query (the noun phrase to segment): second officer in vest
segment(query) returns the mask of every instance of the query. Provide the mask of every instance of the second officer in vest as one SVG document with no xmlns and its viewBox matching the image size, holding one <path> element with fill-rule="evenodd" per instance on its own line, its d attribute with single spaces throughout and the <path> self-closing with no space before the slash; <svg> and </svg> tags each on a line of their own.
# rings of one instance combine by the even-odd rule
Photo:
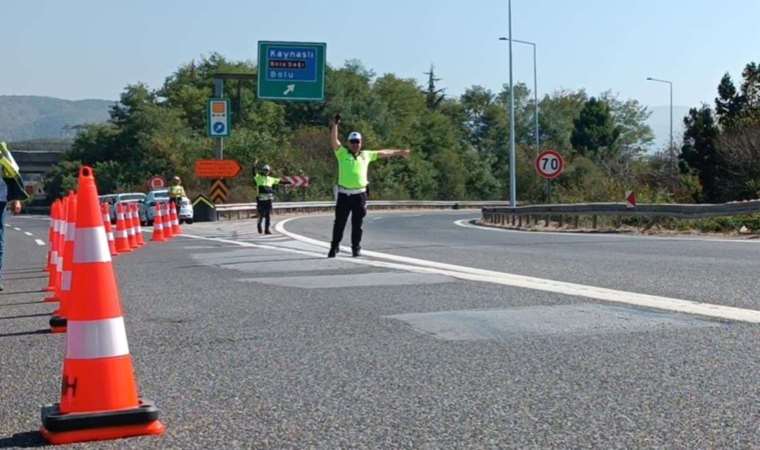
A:
<svg viewBox="0 0 760 450">
<path fill-rule="evenodd" d="M 410 149 L 398 149 L 362 150 L 362 137 L 359 132 L 353 131 L 347 137 L 349 148 L 342 146 L 338 138 L 338 128 L 341 115 L 337 114 L 331 125 L 330 135 L 331 145 L 338 162 L 338 176 L 337 197 L 331 247 L 328 254 L 330 258 L 335 257 L 338 252 L 347 220 L 351 214 L 352 233 L 351 237 L 352 251 L 352 256 L 356 257 L 360 256 L 363 218 L 366 214 L 368 176 L 367 176 L 369 164 L 375 160 L 396 157 L 409 157 Z"/>
<path fill-rule="evenodd" d="M 270 227 L 270 218 L 274 193 L 273 186 L 279 184 L 289 184 L 288 180 L 281 180 L 281 178 L 273 177 L 269 176 L 271 172 L 271 167 L 265 163 L 255 175 L 254 180 L 258 190 L 257 197 L 257 205 L 258 219 L 257 228 L 259 233 L 271 234 Z M 264 221 L 264 229 L 262 229 L 262 221 Z"/>
</svg>

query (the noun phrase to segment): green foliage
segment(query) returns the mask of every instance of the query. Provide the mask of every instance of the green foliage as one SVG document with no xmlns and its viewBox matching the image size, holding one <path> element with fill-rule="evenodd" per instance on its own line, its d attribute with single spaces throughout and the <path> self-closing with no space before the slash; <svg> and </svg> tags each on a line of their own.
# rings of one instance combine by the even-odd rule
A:
<svg viewBox="0 0 760 450">
<path fill-rule="evenodd" d="M 574 122 L 574 128 L 571 138 L 571 144 L 580 154 L 597 161 L 615 156 L 615 146 L 622 130 L 616 126 L 609 103 L 592 97 L 584 104 L 579 116 Z"/>
<path fill-rule="evenodd" d="M 503 199 L 507 197 L 509 160 L 508 86 L 496 92 L 474 85 L 459 98 L 446 98 L 431 65 L 426 86 L 389 74 L 379 76 L 353 59 L 339 68 L 327 67 L 325 103 L 305 103 L 258 101 L 255 97 L 255 80 L 225 81 L 225 97 L 230 99 L 233 115 L 231 136 L 224 140 L 224 157 L 237 160 L 245 169 L 242 175 L 231 181 L 231 201 L 250 201 L 253 196 L 251 169 L 257 164 L 270 163 L 275 175 L 310 175 L 312 185 L 305 191 L 280 187 L 279 199 L 331 199 L 337 168 L 329 143 L 327 123 L 338 111 L 342 116 L 340 140 L 353 129 L 362 132 L 366 149 L 412 148 L 410 159 L 376 161 L 370 172 L 370 191 L 372 199 Z M 215 142 L 206 137 L 206 107 L 213 90 L 213 76 L 217 73 L 257 73 L 252 63 L 231 61 L 216 53 L 181 66 L 155 91 L 142 84 L 126 86 L 118 104 L 112 106 L 108 123 L 82 127 L 64 161 L 54 169 L 48 181 L 49 192 L 57 194 L 73 186 L 78 163 L 93 165 L 102 192 L 144 190 L 146 180 L 154 175 L 179 176 L 190 195 L 207 191 L 211 182 L 193 177 L 194 161 L 213 157 Z M 643 174 L 650 161 L 640 156 L 652 137 L 646 124 L 647 111 L 634 100 L 621 101 L 607 92 L 598 100 L 581 91 L 560 91 L 544 97 L 539 104 L 542 146 L 560 149 L 569 161 L 567 173 L 554 182 L 554 201 L 619 200 L 626 189 L 637 183 L 652 184 L 652 193 L 660 189 L 658 178 L 629 176 L 623 180 L 610 172 L 611 160 L 641 165 Z M 536 176 L 533 164 L 536 157 L 533 96 L 525 84 L 519 83 L 514 88 L 519 199 L 524 202 L 544 202 L 544 180 Z"/>
</svg>

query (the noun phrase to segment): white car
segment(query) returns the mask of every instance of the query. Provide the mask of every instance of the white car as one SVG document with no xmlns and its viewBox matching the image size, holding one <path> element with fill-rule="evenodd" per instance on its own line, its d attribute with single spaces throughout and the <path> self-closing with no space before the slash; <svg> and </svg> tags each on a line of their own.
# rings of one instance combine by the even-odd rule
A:
<svg viewBox="0 0 760 450">
<path fill-rule="evenodd" d="M 149 192 L 142 203 L 141 220 L 148 225 L 152 225 L 154 216 L 154 207 L 157 201 L 169 201 L 168 189 L 161 189 Z M 192 205 L 187 197 L 182 197 L 180 204 L 180 208 L 178 212 L 178 218 L 181 223 L 193 224 L 193 218 L 194 218 Z"/>
</svg>

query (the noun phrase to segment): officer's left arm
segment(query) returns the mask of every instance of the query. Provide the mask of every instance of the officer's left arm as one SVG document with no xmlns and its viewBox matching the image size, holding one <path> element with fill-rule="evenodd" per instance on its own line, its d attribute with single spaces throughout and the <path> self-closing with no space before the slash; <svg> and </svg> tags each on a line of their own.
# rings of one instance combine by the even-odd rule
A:
<svg viewBox="0 0 760 450">
<path fill-rule="evenodd" d="M 407 158 L 410 154 L 411 150 L 409 149 L 383 149 L 375 151 L 380 159 L 386 159 L 390 158 L 397 157 Z"/>
</svg>

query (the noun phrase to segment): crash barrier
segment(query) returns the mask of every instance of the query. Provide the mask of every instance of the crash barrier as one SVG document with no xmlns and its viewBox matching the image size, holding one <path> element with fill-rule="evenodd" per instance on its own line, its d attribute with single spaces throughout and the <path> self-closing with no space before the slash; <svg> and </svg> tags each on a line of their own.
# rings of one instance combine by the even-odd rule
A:
<svg viewBox="0 0 760 450">
<path fill-rule="evenodd" d="M 42 407 L 40 432 L 49 443 L 57 444 L 162 434 L 165 426 L 158 420 L 159 411 L 153 403 L 140 397 L 129 351 L 117 283 L 112 264 L 112 256 L 133 251 L 144 244 L 136 205 L 118 205 L 116 232 L 111 232 L 107 209 L 99 203 L 93 170 L 85 165 L 80 170 L 77 190 L 54 202 L 51 208 L 51 225 L 49 231 L 49 250 L 46 268 L 49 274 L 46 302 L 59 302 L 59 307 L 50 319 L 51 332 L 66 334 L 60 402 Z M 176 215 L 167 204 L 158 204 L 157 208 L 165 211 L 171 228 Z"/>
<path fill-rule="evenodd" d="M 487 201 L 367 201 L 368 209 L 475 209 L 490 206 L 508 206 L 509 202 Z M 314 201 L 310 202 L 274 202 L 273 207 L 273 214 L 301 213 L 316 213 L 333 211 L 335 205 L 335 201 Z M 257 216 L 256 203 L 232 203 L 230 204 L 218 204 L 214 207 L 216 220 L 238 220 L 254 218 Z"/>
<path fill-rule="evenodd" d="M 546 226 L 553 221 L 557 222 L 559 226 L 572 225 L 578 229 L 581 218 L 586 217 L 591 219 L 591 228 L 596 229 L 599 225 L 599 218 L 613 216 L 617 224 L 621 223 L 623 217 L 636 217 L 654 220 L 658 218 L 695 219 L 730 216 L 755 213 L 760 212 L 760 199 L 751 201 L 733 202 L 718 204 L 655 204 L 639 203 L 633 207 L 625 203 L 590 203 L 568 204 L 533 205 L 519 206 L 514 208 L 504 207 L 484 206 L 481 211 L 481 222 L 485 224 L 522 227 L 536 225 L 543 221 Z"/>
</svg>

